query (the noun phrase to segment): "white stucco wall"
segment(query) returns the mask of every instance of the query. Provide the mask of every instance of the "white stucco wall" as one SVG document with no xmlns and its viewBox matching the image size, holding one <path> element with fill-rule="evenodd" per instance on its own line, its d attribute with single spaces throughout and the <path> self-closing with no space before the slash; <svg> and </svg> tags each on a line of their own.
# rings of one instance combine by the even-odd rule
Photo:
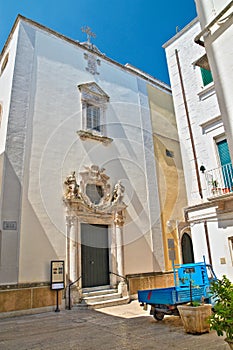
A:
<svg viewBox="0 0 233 350">
<path fill-rule="evenodd" d="M 204 227 L 204 220 L 207 224 L 210 247 L 212 261 L 214 269 L 219 278 L 224 274 L 233 280 L 231 250 L 229 246 L 228 238 L 232 237 L 233 229 L 231 202 L 224 202 L 221 210 L 221 200 L 215 203 L 207 200 L 208 194 L 206 190 L 205 175 L 200 172 L 200 176 L 203 193 L 203 200 L 198 194 L 197 183 L 194 168 L 193 156 L 190 139 L 187 128 L 187 122 L 184 107 L 184 101 L 182 96 L 177 64 L 175 56 L 175 50 L 178 50 L 185 93 L 198 162 L 198 169 L 203 164 L 206 170 L 217 168 L 220 166 L 219 159 L 217 153 L 216 141 L 220 137 L 226 137 L 227 131 L 223 116 L 220 112 L 219 103 L 219 95 L 216 94 L 217 88 L 217 83 L 214 75 L 214 82 L 204 87 L 202 85 L 202 79 L 199 67 L 196 67 L 192 64 L 198 59 L 205 54 L 205 49 L 194 42 L 194 39 L 201 30 L 200 23 L 195 20 L 164 45 L 166 52 L 177 122 L 178 129 L 181 145 L 182 154 L 188 198 L 188 220 L 190 224 L 192 241 L 194 250 L 195 261 L 203 261 L 203 254 L 208 262 L 208 254 L 206 234 Z M 221 67 L 225 66 L 222 62 Z M 232 90 L 230 89 L 227 94 Z"/>
<path fill-rule="evenodd" d="M 219 21 L 214 24 L 204 38 L 206 51 L 208 56 L 209 61 L 214 80 L 220 108 L 228 140 L 229 148 L 231 155 L 232 160 L 233 158 L 233 102 L 232 98 L 233 80 L 233 65 L 232 61 L 233 49 L 233 21 L 232 17 L 228 17 L 232 12 L 232 5 L 229 10 L 223 14 Z M 198 15 L 200 19 L 202 29 L 212 21 L 213 21 L 218 14 L 225 9 L 230 2 L 229 0 L 220 0 L 210 1 L 196 0 L 196 4 Z"/>
<path fill-rule="evenodd" d="M 233 262 L 229 247 L 229 242 L 228 237 L 232 237 L 233 233 L 233 223 L 230 214 L 228 220 L 224 219 L 221 223 L 215 221 L 207 223 L 210 241 L 210 247 L 212 254 L 212 265 L 216 274 L 219 279 L 225 274 L 229 279 L 233 280 L 233 267 L 232 269 Z M 195 257 L 195 261 L 203 261 L 203 256 L 205 256 L 206 261 L 209 262 L 208 257 L 208 252 L 204 230 L 203 223 L 196 223 L 192 228 L 192 234 Z"/>
<path fill-rule="evenodd" d="M 0 64 L 2 73 L 0 77 L 0 102 L 2 106 L 2 118 L 0 130 L 0 151 L 1 155 L 0 178 L 1 193 L 0 200 L 0 204 L 1 208 L 0 213 L 1 230 L 0 259 L 0 283 L 8 283 L 17 282 L 18 276 L 18 260 L 19 256 L 18 252 L 19 234 L 19 208 L 21 191 L 20 190 L 20 183 L 15 175 L 11 161 L 11 157 L 8 152 L 6 140 L 10 139 L 8 133 L 11 123 L 8 117 L 11 110 L 14 110 L 14 106 L 11 103 L 11 99 L 13 92 L 14 81 L 13 77 L 15 66 L 15 58 L 17 47 L 18 29 L 16 29 L 14 37 L 10 41 L 6 49 L 2 51 Z M 17 228 L 13 230 L 5 230 L 3 226 L 3 221 L 13 221 L 17 222 Z M 2 70 L 3 65 L 7 58 L 8 55 L 7 63 L 4 70 Z M 17 158 L 17 147 L 15 147 L 14 152 Z M 16 141 L 16 135 L 14 135 Z M 20 161 L 18 158 L 18 164 Z"/>
<path fill-rule="evenodd" d="M 214 136 L 222 134 L 224 130 L 221 122 L 214 128 L 206 130 L 205 125 L 211 123 L 211 121 L 220 116 L 218 104 L 213 84 L 211 90 L 209 86 L 203 87 L 200 68 L 192 64 L 205 54 L 205 49 L 194 43 L 194 38 L 200 30 L 200 25 L 195 19 L 182 31 L 164 45 L 165 47 L 169 73 L 173 95 L 174 104 L 180 141 L 185 177 L 189 205 L 199 203 L 200 199 L 193 159 L 193 154 L 187 120 L 186 112 L 184 106 L 184 101 L 180 85 L 180 80 L 175 53 L 176 49 L 178 52 L 188 109 L 189 116 L 191 124 L 199 168 L 203 164 L 206 169 L 212 169 L 218 167 L 218 161 L 216 156 L 216 151 L 213 139 L 213 134 L 209 131 L 213 129 Z M 206 187 L 205 180 L 200 172 L 203 194 L 206 198 Z"/>
<path fill-rule="evenodd" d="M 18 198 L 16 204 L 16 219 L 20 228 L 17 250 L 19 257 L 19 283 L 49 281 L 49 260 L 66 258 L 66 233 L 65 210 L 62 199 L 63 195 L 63 181 L 74 169 L 77 175 L 84 167 L 94 164 L 104 168 L 112 187 L 120 179 L 125 187 L 125 202 L 128 206 L 125 221 L 123 240 L 124 244 L 124 265 L 126 274 L 164 270 L 164 257 L 160 217 L 160 207 L 156 184 L 156 173 L 150 115 L 147 93 L 147 81 L 126 69 L 103 58 L 98 69 L 99 75 L 93 75 L 86 71 L 87 61 L 84 57 L 85 50 L 50 33 L 21 21 L 18 45 L 18 53 L 15 69 L 13 93 L 15 106 L 11 111 L 8 133 L 7 152 L 18 189 Z M 80 92 L 77 85 L 95 81 L 110 98 L 106 113 L 106 124 L 107 136 L 113 139 L 112 143 L 107 145 L 91 140 L 82 141 L 77 134 L 82 127 Z M 23 85 L 24 89 L 18 89 L 19 85 Z M 13 216 L 8 213 L 12 221 Z M 18 106 L 17 101 L 22 102 Z"/>
</svg>

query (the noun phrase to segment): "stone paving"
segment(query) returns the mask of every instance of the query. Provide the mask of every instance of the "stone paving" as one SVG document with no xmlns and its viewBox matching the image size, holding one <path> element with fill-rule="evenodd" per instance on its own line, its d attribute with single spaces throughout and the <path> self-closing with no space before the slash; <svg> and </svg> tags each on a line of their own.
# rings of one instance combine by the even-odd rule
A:
<svg viewBox="0 0 233 350">
<path fill-rule="evenodd" d="M 84 350 L 99 349 L 103 350 L 116 349 L 148 350 L 152 349 L 165 350 L 169 349 L 186 350 L 228 350 L 228 346 L 224 341 L 224 337 L 218 337 L 214 331 L 201 335 L 190 335 L 185 333 L 180 318 L 173 316 L 166 316 L 163 321 L 159 322 L 155 320 L 149 315 L 149 311 L 143 311 L 136 300 L 127 305 L 111 307 L 98 310 L 80 309 L 64 310 L 60 312 L 55 312 L 43 313 L 35 315 L 29 315 L 0 319 L 0 350 L 9 350 L 13 349 L 20 350 L 64 350 L 69 349 Z"/>
</svg>

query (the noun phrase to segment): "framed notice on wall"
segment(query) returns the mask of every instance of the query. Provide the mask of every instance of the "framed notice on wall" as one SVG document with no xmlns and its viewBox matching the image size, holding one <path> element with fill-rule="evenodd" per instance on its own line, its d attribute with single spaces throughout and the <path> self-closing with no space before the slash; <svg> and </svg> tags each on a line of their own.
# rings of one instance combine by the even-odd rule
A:
<svg viewBox="0 0 233 350">
<path fill-rule="evenodd" d="M 64 261 L 60 260 L 53 260 L 55 261 L 51 261 L 51 289 L 54 290 L 64 289 L 64 279 L 65 275 L 64 270 Z"/>
</svg>

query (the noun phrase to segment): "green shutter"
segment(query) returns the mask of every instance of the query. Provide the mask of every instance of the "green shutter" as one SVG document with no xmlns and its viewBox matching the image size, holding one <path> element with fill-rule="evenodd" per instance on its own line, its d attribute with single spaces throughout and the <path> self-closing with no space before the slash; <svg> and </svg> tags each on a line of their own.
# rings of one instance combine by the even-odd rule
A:
<svg viewBox="0 0 233 350">
<path fill-rule="evenodd" d="M 221 165 L 222 167 L 222 173 L 225 187 L 230 188 L 228 189 L 233 190 L 233 169 L 231 161 L 231 159 L 227 142 L 227 140 L 225 139 L 217 143 L 218 151 Z"/>
<path fill-rule="evenodd" d="M 205 86 L 212 82 L 213 80 L 213 79 L 211 71 L 208 70 L 203 68 L 199 68 L 201 69 L 202 78 L 204 86 Z"/>
</svg>

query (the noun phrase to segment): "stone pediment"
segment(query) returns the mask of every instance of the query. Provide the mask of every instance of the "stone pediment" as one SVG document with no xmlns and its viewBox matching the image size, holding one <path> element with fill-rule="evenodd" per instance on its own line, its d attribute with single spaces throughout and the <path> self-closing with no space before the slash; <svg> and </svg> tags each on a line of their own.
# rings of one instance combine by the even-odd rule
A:
<svg viewBox="0 0 233 350">
<path fill-rule="evenodd" d="M 86 83 L 78 85 L 78 87 L 80 91 L 84 96 L 87 95 L 93 95 L 101 99 L 107 101 L 105 102 L 109 101 L 109 96 L 94 82 L 89 82 L 91 83 Z"/>
</svg>

